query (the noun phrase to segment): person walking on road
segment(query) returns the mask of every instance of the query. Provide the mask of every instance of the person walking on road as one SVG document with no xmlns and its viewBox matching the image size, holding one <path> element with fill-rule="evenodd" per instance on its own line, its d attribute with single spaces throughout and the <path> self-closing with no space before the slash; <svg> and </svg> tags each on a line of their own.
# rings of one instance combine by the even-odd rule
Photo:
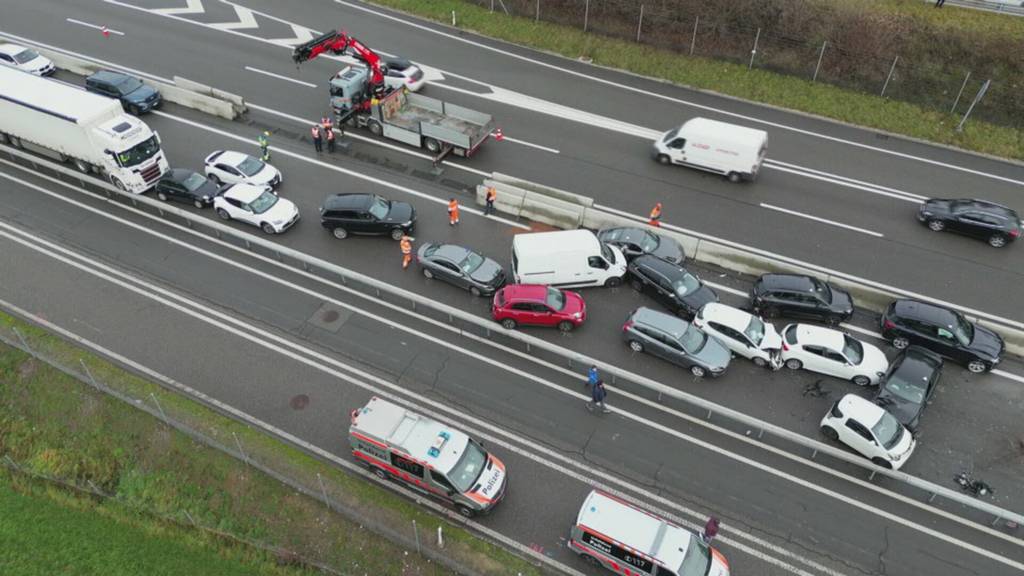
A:
<svg viewBox="0 0 1024 576">
<path fill-rule="evenodd" d="M 321 120 L 321 127 L 325 134 L 333 130 L 333 120 L 329 114 L 325 114 Z"/>
<path fill-rule="evenodd" d="M 607 393 L 603 381 L 599 379 L 591 388 L 591 401 L 586 404 L 587 409 L 592 412 L 594 411 L 595 407 L 600 407 L 603 413 L 609 413 L 612 411 L 605 405 L 605 400 Z"/>
<path fill-rule="evenodd" d="M 261 160 L 265 162 L 269 162 L 270 158 L 269 145 L 269 138 L 270 134 L 269 131 L 265 131 L 259 135 L 258 139 L 258 143 L 260 148 L 261 156 Z"/>
<path fill-rule="evenodd" d="M 403 270 L 407 269 L 412 259 L 412 242 L 415 238 L 403 234 L 400 240 L 400 247 L 403 257 L 402 266 Z"/>
<path fill-rule="evenodd" d="M 326 134 L 327 144 L 327 148 L 329 153 L 333 153 L 335 150 L 335 135 L 333 129 L 327 129 Z"/>
<path fill-rule="evenodd" d="M 494 202 L 496 199 L 496 189 L 492 186 L 487 188 L 485 199 L 485 206 L 484 215 L 491 215 L 494 211 Z"/>
<path fill-rule="evenodd" d="M 450 226 L 454 226 L 459 224 L 459 206 L 457 201 L 453 196 L 449 201 L 447 210 L 449 215 L 449 222 Z"/>
<path fill-rule="evenodd" d="M 314 124 L 311 129 L 311 135 L 313 140 L 315 151 L 319 155 L 322 151 L 322 140 L 321 129 L 320 125 Z"/>
<path fill-rule="evenodd" d="M 592 365 L 588 371 L 588 377 L 587 382 L 585 386 L 591 387 L 595 386 L 600 379 L 598 369 L 596 365 Z"/>
<path fill-rule="evenodd" d="M 662 214 L 662 206 L 661 202 L 657 202 L 653 208 L 650 213 L 649 220 L 649 225 L 657 227 L 660 227 L 660 222 Z"/>
<path fill-rule="evenodd" d="M 710 516 L 701 534 L 701 537 L 705 544 L 710 544 L 711 542 L 716 536 L 718 532 L 720 523 L 717 517 L 713 516 Z"/>
</svg>

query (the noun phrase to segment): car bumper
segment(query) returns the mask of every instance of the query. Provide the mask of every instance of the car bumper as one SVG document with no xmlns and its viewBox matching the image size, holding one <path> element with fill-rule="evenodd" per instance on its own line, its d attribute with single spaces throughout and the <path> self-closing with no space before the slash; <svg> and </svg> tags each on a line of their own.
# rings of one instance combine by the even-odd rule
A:
<svg viewBox="0 0 1024 576">
<path fill-rule="evenodd" d="M 289 221 L 280 226 L 275 226 L 275 230 L 278 234 L 282 233 L 286 231 L 297 223 L 300 218 L 299 214 L 297 212 L 293 218 Z"/>
</svg>

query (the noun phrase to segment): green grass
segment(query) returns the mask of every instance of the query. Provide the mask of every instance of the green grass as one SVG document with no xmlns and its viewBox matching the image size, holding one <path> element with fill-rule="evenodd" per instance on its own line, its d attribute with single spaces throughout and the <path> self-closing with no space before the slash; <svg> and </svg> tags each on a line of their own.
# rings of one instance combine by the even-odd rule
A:
<svg viewBox="0 0 1024 576">
<path fill-rule="evenodd" d="M 35 473 L 59 477 L 84 485 L 88 482 L 115 496 L 122 506 L 187 522 L 185 511 L 204 526 L 284 549 L 342 571 L 381 574 L 448 574 L 445 569 L 381 537 L 223 453 L 197 443 L 134 407 L 112 398 L 16 350 L 0 345 L 0 455 L 7 455 Z M 151 393 L 169 416 L 233 448 L 235 435 L 251 459 L 317 490 L 319 474 L 332 501 L 357 514 L 366 526 L 379 526 L 412 539 L 411 521 L 415 518 L 426 547 L 432 545 L 429 537 L 442 525 L 446 538 L 445 555 L 481 573 L 533 575 L 538 569 L 514 554 L 488 543 L 399 496 L 278 441 L 88 353 L 36 327 L 0 313 L 0 332 L 16 342 L 12 326 L 37 350 L 62 365 L 79 369 L 81 360 L 97 380 L 152 405 Z M 0 544 L 0 574 L 12 574 L 2 568 L 6 556 Z M 347 422 L 339 415 L 339 436 Z"/>
<path fill-rule="evenodd" d="M 448 24 L 454 9 L 459 28 L 571 58 L 588 57 L 596 64 L 662 79 L 681 85 L 707 90 L 804 112 L 867 127 L 1008 158 L 1024 159 L 1024 130 L 972 120 L 968 121 L 963 132 L 954 130 L 960 118 L 903 102 L 889 100 L 810 81 L 710 59 L 691 57 L 630 42 L 584 33 L 579 29 L 508 16 L 459 0 L 372 0 L 377 4 Z M 930 15 L 927 5 L 917 6 L 911 2 L 889 3 L 876 1 L 877 5 L 951 23 L 954 17 L 946 13 Z M 983 22 L 994 22 L 995 15 L 970 13 L 962 25 L 983 28 Z M 1000 25 L 1011 31 L 1024 23 Z M 956 10 L 957 15 L 970 11 Z"/>
<path fill-rule="evenodd" d="M 1024 36 L 1024 17 L 979 10 L 959 8 L 949 3 L 940 9 L 936 9 L 933 2 L 926 2 L 919 0 L 843 0 L 844 9 L 856 10 L 860 9 L 909 16 L 925 21 L 941 30 L 953 30 L 970 32 L 990 36 L 996 35 L 1017 38 Z M 827 4 L 832 0 L 826 0 Z"/>
</svg>

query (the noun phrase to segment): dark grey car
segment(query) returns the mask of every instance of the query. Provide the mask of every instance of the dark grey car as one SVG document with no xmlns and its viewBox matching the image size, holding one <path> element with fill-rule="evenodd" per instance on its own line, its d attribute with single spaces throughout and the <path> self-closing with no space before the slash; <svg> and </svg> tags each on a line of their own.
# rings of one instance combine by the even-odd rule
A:
<svg viewBox="0 0 1024 576">
<path fill-rule="evenodd" d="M 137 115 L 150 111 L 161 106 L 162 98 L 159 92 L 154 88 L 145 84 L 138 78 L 119 72 L 108 70 L 100 70 L 86 78 L 86 90 L 120 100 L 124 109 L 132 114 Z"/>
<path fill-rule="evenodd" d="M 648 254 L 676 264 L 682 264 L 685 259 L 685 253 L 680 243 L 673 239 L 665 237 L 639 227 L 604 228 L 597 233 L 598 238 L 603 242 L 617 246 L 621 249 L 628 261 L 640 255 Z"/>
<path fill-rule="evenodd" d="M 648 308 L 642 307 L 631 313 L 623 326 L 623 339 L 634 352 L 646 352 L 678 365 L 689 369 L 694 376 L 701 377 L 708 375 L 715 378 L 725 372 L 731 360 L 731 351 L 717 340 L 683 319 Z"/>
<path fill-rule="evenodd" d="M 469 290 L 475 296 L 489 296 L 506 283 L 505 272 L 500 264 L 465 247 L 449 244 L 424 243 L 417 252 L 417 259 L 425 277 L 438 279 Z"/>
<path fill-rule="evenodd" d="M 692 319 L 697 311 L 706 303 L 719 301 L 717 294 L 697 277 L 689 272 L 683 267 L 650 255 L 642 255 L 633 259 L 627 266 L 631 286 L 636 290 L 647 293 L 676 314 Z"/>
</svg>

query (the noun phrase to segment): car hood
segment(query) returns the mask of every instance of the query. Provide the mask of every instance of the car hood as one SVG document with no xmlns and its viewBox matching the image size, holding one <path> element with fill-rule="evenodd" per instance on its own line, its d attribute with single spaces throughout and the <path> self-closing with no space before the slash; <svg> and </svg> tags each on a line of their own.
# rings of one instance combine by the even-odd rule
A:
<svg viewBox="0 0 1024 576">
<path fill-rule="evenodd" d="M 831 308 L 835 311 L 839 311 L 853 313 L 853 303 L 852 298 L 849 293 L 841 289 L 833 287 L 831 290 L 832 296 Z"/>
<path fill-rule="evenodd" d="M 650 254 L 673 263 L 680 264 L 685 260 L 685 255 L 680 244 L 674 240 L 668 238 L 662 237 L 657 247 Z"/>
<path fill-rule="evenodd" d="M 974 327 L 974 336 L 969 346 L 971 351 L 987 357 L 993 360 L 999 359 L 1004 350 L 1004 341 L 999 335 L 987 328 L 976 324 Z"/>
<path fill-rule="evenodd" d="M 49 59 L 41 55 L 40 55 L 35 58 L 18 66 L 28 70 L 35 71 L 39 71 L 49 67 L 52 63 Z"/>
<path fill-rule="evenodd" d="M 411 221 L 415 219 L 415 211 L 411 204 L 403 202 L 392 202 L 388 213 L 385 220 L 385 222 L 402 224 Z"/>
<path fill-rule="evenodd" d="M 780 350 L 782 347 L 782 340 L 781 336 L 772 324 L 765 322 L 765 332 L 759 347 L 763 350 Z"/>
<path fill-rule="evenodd" d="M 871 377 L 876 383 L 878 379 L 877 372 L 886 372 L 888 368 L 888 360 L 884 353 L 878 348 L 868 343 L 862 342 L 864 353 L 862 360 L 858 367 L 865 371 L 865 375 Z"/>
<path fill-rule="evenodd" d="M 709 335 L 704 347 L 694 357 L 712 369 L 719 368 L 725 369 L 729 364 L 732 355 L 731 351 L 715 338 Z"/>
<path fill-rule="evenodd" d="M 876 403 L 895 417 L 900 423 L 909 428 L 912 429 L 916 419 L 922 411 L 923 405 L 906 400 L 890 392 L 883 386 L 875 400 Z"/>
<path fill-rule="evenodd" d="M 693 310 L 697 310 L 706 303 L 715 302 L 719 301 L 717 294 L 711 289 L 702 283 L 698 289 L 681 297 L 680 300 Z"/>
<path fill-rule="evenodd" d="M 483 263 L 469 275 L 474 280 L 483 283 L 490 283 L 497 279 L 503 274 L 503 267 L 495 261 L 488 258 L 485 258 Z"/>
<path fill-rule="evenodd" d="M 585 302 L 581 295 L 575 292 L 564 291 L 565 299 L 565 304 L 561 312 L 565 314 L 572 314 L 584 311 L 585 309 Z"/>
<path fill-rule="evenodd" d="M 260 215 L 264 219 L 279 224 L 289 221 L 297 212 L 297 208 L 294 203 L 287 199 L 279 198 L 277 202 L 268 210 Z"/>
<path fill-rule="evenodd" d="M 142 103 L 158 93 L 155 89 L 145 84 L 125 96 L 129 101 L 137 103 Z"/>
<path fill-rule="evenodd" d="M 261 170 L 252 176 L 247 178 L 246 181 L 252 184 L 259 185 L 265 185 L 269 186 L 271 181 L 278 175 L 277 169 L 266 163 Z"/>
<path fill-rule="evenodd" d="M 209 180 L 206 180 L 206 182 L 192 193 L 195 197 L 200 197 L 209 196 L 211 199 L 219 194 L 220 188 L 216 184 Z"/>
</svg>

